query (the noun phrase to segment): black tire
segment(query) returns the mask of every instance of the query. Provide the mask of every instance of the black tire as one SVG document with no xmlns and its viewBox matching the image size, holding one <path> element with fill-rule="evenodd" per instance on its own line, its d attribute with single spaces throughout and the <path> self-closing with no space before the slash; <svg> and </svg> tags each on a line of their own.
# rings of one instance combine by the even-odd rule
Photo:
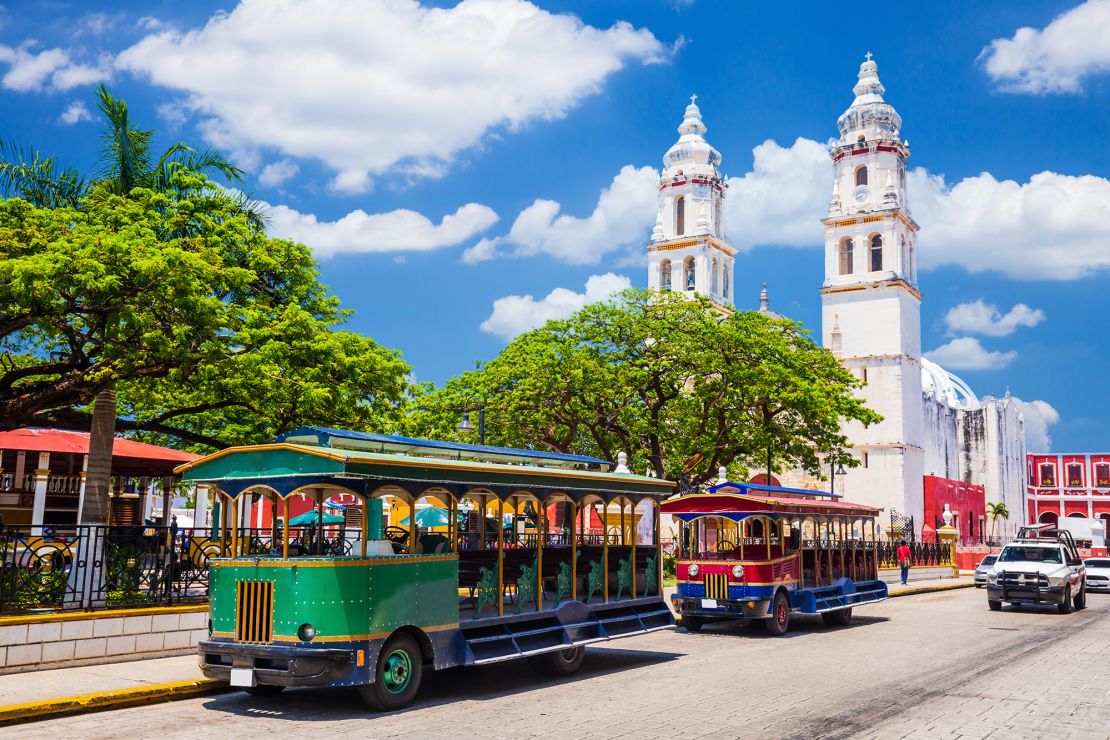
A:
<svg viewBox="0 0 1110 740">
<path fill-rule="evenodd" d="M 534 670 L 545 675 L 560 677 L 568 676 L 576 672 L 582 665 L 585 655 L 585 650 L 582 645 L 561 650 L 541 654 L 529 657 L 529 663 Z"/>
<path fill-rule="evenodd" d="M 1002 602 L 998 600 L 994 600 L 988 599 L 988 606 L 991 611 L 1000 611 L 1002 608 Z"/>
<path fill-rule="evenodd" d="M 852 615 L 852 608 L 847 608 L 829 612 L 825 612 L 821 614 L 822 620 L 826 626 L 842 627 L 850 625 Z"/>
<path fill-rule="evenodd" d="M 392 636 L 381 649 L 375 668 L 375 683 L 358 687 L 360 696 L 369 707 L 377 711 L 390 711 L 403 708 L 412 702 L 419 690 L 422 678 L 423 656 L 420 647 L 412 637 L 404 633 Z"/>
<path fill-rule="evenodd" d="M 681 626 L 689 632 L 700 632 L 704 624 L 704 618 L 697 616 L 693 616 L 683 615 L 681 619 Z"/>
<path fill-rule="evenodd" d="M 250 695 L 257 697 L 266 697 L 277 696 L 287 687 L 279 685 L 260 684 L 253 687 L 244 688 L 244 691 Z"/>
<path fill-rule="evenodd" d="M 1081 584 L 1079 593 L 1074 597 L 1073 602 L 1074 609 L 1078 611 L 1084 609 L 1086 606 L 1086 589 L 1085 584 Z"/>
<path fill-rule="evenodd" d="M 775 595 L 771 607 L 771 615 L 764 620 L 765 629 L 769 635 L 782 636 L 786 634 L 789 628 L 790 608 L 788 599 L 784 591 L 778 591 Z"/>
<path fill-rule="evenodd" d="M 1065 589 L 1063 600 L 1058 606 L 1059 613 L 1064 614 L 1070 614 L 1073 610 L 1072 594 L 1070 584 Z"/>
</svg>

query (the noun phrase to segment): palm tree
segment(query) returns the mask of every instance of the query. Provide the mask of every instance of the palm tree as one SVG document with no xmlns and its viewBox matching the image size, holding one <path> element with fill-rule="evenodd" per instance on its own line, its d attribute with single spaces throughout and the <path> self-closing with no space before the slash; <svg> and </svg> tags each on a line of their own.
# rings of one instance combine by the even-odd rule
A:
<svg viewBox="0 0 1110 740">
<path fill-rule="evenodd" d="M 48 208 L 70 207 L 78 208 L 99 203 L 112 196 L 128 197 L 135 188 L 146 188 L 179 196 L 188 195 L 174 184 L 174 173 L 181 169 L 202 173 L 218 173 L 232 185 L 241 184 L 243 171 L 233 165 L 222 153 L 210 149 L 197 151 L 180 142 L 166 149 L 153 164 L 150 152 L 154 131 L 139 129 L 131 119 L 126 102 L 113 96 L 102 83 L 96 90 L 98 108 L 104 119 L 99 168 L 94 180 L 86 180 L 74 167 L 59 168 L 55 159 L 12 143 L 0 144 L 0 195 L 20 197 L 39 207 Z M 79 524 L 105 524 L 108 520 L 109 495 L 112 455 L 117 409 L 114 379 L 108 377 L 93 402 L 85 496 Z M 264 215 L 253 201 L 241 194 L 240 204 L 249 221 L 257 228 L 264 226 Z"/>
<path fill-rule="evenodd" d="M 991 537 L 994 539 L 997 523 L 999 518 L 1004 519 L 1008 519 L 1010 513 L 1004 502 L 990 503 L 986 504 L 987 513 L 992 518 Z"/>
</svg>

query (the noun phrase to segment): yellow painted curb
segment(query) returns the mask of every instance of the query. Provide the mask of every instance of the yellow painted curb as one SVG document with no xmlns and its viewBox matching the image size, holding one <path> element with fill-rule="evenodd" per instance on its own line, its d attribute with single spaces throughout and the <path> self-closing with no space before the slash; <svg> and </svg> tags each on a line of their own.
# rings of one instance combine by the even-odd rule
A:
<svg viewBox="0 0 1110 740">
<path fill-rule="evenodd" d="M 0 626 L 43 623 L 48 622 L 60 622 L 84 620 L 181 613 L 207 612 L 210 607 L 207 603 L 198 604 L 160 607 L 145 607 L 122 609 L 70 612 L 62 612 L 28 615 L 19 615 L 0 617 Z"/>
<path fill-rule="evenodd" d="M 908 586 L 896 592 L 889 593 L 890 598 L 951 590 L 974 587 L 974 582 L 961 582 L 963 583 L 943 584 L 916 587 L 912 586 Z"/>
<path fill-rule="evenodd" d="M 195 680 L 135 687 L 19 704 L 0 706 L 0 725 L 29 721 L 64 714 L 81 713 L 147 703 L 156 703 L 228 690 L 227 682 L 204 678 Z"/>
</svg>

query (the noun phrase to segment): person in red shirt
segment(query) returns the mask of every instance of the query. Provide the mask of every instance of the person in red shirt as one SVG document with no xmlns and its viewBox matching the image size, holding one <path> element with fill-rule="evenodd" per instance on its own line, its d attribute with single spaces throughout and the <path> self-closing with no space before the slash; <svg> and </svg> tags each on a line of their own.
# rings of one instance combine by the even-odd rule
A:
<svg viewBox="0 0 1110 740">
<path fill-rule="evenodd" d="M 911 550 L 904 539 L 900 541 L 900 546 L 897 548 L 896 555 L 901 572 L 901 585 L 907 585 L 909 571 L 911 564 Z"/>
</svg>

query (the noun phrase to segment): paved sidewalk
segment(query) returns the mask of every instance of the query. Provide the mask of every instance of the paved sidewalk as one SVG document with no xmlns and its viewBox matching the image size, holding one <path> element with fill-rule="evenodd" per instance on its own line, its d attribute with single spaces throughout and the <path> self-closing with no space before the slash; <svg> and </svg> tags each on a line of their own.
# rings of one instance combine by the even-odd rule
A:
<svg viewBox="0 0 1110 740">
<path fill-rule="evenodd" d="M 888 587 L 890 597 L 913 595 L 962 588 L 974 587 L 974 576 L 962 576 L 958 578 L 952 578 L 912 581 L 908 585 L 904 586 L 897 584 Z"/>
<path fill-rule="evenodd" d="M 204 678 L 199 669 L 195 655 L 180 656 L 0 675 L 0 724 L 46 716 L 157 701 L 209 692 L 220 688 L 216 683 Z"/>
</svg>

